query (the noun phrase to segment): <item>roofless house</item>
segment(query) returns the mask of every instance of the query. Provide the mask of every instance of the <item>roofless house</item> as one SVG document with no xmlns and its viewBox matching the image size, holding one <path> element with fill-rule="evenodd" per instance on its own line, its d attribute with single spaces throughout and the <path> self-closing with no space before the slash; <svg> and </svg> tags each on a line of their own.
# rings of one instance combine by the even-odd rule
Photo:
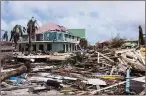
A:
<svg viewBox="0 0 146 96">
<path fill-rule="evenodd" d="M 54 23 L 50 23 L 46 24 L 42 26 L 36 31 L 36 35 L 35 36 L 32 40 L 32 51 L 39 51 L 37 50 L 46 51 L 51 51 L 56 52 L 61 51 L 68 52 L 75 51 L 77 48 L 77 46 L 76 46 L 80 40 L 80 38 L 85 37 L 85 36 L 82 36 L 74 34 L 75 33 L 77 33 L 78 30 L 76 30 L 76 32 L 72 31 L 74 32 L 69 31 L 63 26 L 58 25 Z M 27 51 L 28 51 L 28 36 L 26 33 L 18 43 L 17 49 L 19 49 L 19 51 L 21 51 L 23 47 L 24 49 L 22 50 Z M 83 29 L 83 32 L 81 34 L 83 35 L 84 32 L 85 35 L 85 29 Z"/>
</svg>

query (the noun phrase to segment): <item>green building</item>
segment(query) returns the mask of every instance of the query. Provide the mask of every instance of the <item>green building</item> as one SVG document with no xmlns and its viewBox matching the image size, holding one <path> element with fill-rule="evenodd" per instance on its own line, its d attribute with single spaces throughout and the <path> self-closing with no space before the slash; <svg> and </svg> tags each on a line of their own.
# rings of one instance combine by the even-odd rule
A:
<svg viewBox="0 0 146 96">
<path fill-rule="evenodd" d="M 85 33 L 85 29 L 69 29 L 67 30 L 73 34 L 73 35 L 78 36 L 82 38 L 86 38 Z"/>
</svg>

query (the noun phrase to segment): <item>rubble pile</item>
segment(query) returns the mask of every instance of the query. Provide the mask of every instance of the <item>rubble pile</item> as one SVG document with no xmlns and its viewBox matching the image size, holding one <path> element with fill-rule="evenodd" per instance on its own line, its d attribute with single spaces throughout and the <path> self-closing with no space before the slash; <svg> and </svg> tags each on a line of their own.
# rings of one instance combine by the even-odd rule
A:
<svg viewBox="0 0 146 96">
<path fill-rule="evenodd" d="M 53 92 L 58 95 L 62 94 L 67 95 L 90 95 L 90 94 L 94 95 L 98 94 L 117 95 L 126 95 L 125 89 L 126 77 L 125 79 L 126 71 L 129 67 L 135 74 L 131 74 L 132 77 L 135 78 L 142 76 L 145 70 L 145 61 L 144 63 L 145 58 L 141 54 L 140 50 L 134 49 L 119 49 L 121 50 L 113 49 L 107 49 L 105 50 L 90 50 L 86 52 L 64 53 L 55 53 L 48 56 L 48 60 L 45 62 L 38 62 L 40 63 L 30 61 L 28 62 L 21 63 L 16 61 L 15 58 L 16 58 L 18 54 L 12 59 L 6 62 L 3 66 L 1 77 L 2 85 L 1 83 L 2 90 L 2 94 L 4 95 L 9 94 L 10 91 L 16 92 L 15 94 L 18 94 L 17 90 L 24 91 L 25 89 L 25 94 L 34 94 L 39 93 L 44 94 L 44 92 L 47 94 L 53 94 Z M 58 59 L 53 56 L 61 56 L 66 59 Z M 136 77 L 136 73 L 138 74 L 137 77 Z M 135 94 L 140 94 L 138 93 L 132 93 Z"/>
</svg>

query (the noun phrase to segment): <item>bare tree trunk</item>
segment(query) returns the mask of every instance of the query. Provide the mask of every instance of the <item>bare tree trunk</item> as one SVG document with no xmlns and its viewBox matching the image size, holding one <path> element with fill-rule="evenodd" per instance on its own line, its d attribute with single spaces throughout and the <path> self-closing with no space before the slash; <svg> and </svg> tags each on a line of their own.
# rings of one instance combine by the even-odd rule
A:
<svg viewBox="0 0 146 96">
<path fill-rule="evenodd" d="M 12 76 L 17 76 L 23 74 L 21 73 L 29 72 L 31 68 L 30 63 L 31 62 L 26 62 L 25 64 L 17 68 L 15 68 L 17 69 L 9 72 L 1 72 L 1 82 L 11 77 Z"/>
<path fill-rule="evenodd" d="M 15 51 L 17 48 L 17 44 L 15 42 Z"/>
<path fill-rule="evenodd" d="M 31 39 L 30 41 L 31 37 L 30 39 L 30 32 L 29 34 L 29 43 L 28 52 L 30 55 L 31 51 Z"/>
<path fill-rule="evenodd" d="M 31 37 L 32 27 L 32 23 L 30 26 L 29 39 L 29 46 L 28 51 L 30 55 L 31 52 Z"/>
<path fill-rule="evenodd" d="M 6 72 L 2 72 L 1 75 L 1 82 L 7 79 L 12 76 L 16 76 L 21 75 L 21 74 L 26 72 L 27 70 L 26 66 L 24 65 L 21 66 L 15 70 L 14 71 Z"/>
</svg>

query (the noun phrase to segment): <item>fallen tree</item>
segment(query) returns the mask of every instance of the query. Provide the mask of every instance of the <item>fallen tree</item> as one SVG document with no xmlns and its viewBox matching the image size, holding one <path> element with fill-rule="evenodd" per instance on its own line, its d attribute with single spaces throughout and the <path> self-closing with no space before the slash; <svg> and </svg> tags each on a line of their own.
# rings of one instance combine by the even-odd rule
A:
<svg viewBox="0 0 146 96">
<path fill-rule="evenodd" d="M 25 64 L 17 68 L 15 68 L 17 69 L 12 71 L 6 72 L 2 72 L 1 75 L 1 82 L 11 77 L 12 76 L 17 76 L 22 74 L 23 73 L 30 71 L 30 62 L 28 61 L 26 61 Z"/>
</svg>

